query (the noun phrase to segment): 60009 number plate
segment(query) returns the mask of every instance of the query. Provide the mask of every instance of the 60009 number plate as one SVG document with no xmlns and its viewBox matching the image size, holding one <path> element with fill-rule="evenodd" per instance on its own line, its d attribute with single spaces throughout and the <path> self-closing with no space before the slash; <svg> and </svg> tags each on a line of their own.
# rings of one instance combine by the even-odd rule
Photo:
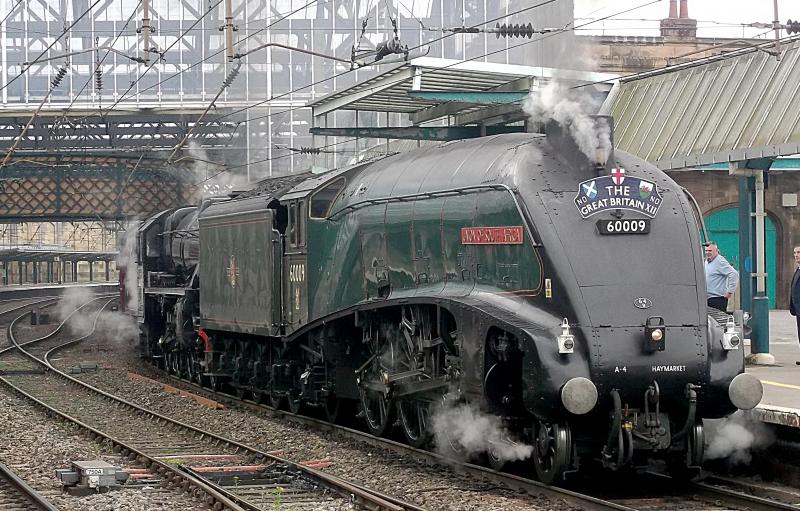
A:
<svg viewBox="0 0 800 511">
<path fill-rule="evenodd" d="M 600 234 L 605 235 L 630 234 L 646 234 L 650 232 L 650 219 L 616 219 L 614 220 L 598 220 L 596 225 Z"/>
</svg>

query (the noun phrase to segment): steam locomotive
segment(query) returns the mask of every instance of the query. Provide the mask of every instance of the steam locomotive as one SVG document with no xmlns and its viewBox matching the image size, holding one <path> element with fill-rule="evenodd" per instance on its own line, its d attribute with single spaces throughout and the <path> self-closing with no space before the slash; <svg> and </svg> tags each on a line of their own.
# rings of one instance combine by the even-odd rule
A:
<svg viewBox="0 0 800 511">
<path fill-rule="evenodd" d="M 617 150 L 599 164 L 582 154 L 568 135 L 555 131 L 547 135 L 509 134 L 443 144 L 319 174 L 301 174 L 267 180 L 255 189 L 232 198 L 207 200 L 200 205 L 164 211 L 141 223 L 137 235 L 138 315 L 142 353 L 172 373 L 294 412 L 316 409 L 331 421 L 356 412 L 372 435 L 386 435 L 397 425 L 408 443 L 420 447 L 431 442 L 431 418 L 441 408 L 466 403 L 501 419 L 511 436 L 506 441 L 532 445 L 531 463 L 541 481 L 552 483 L 578 468 L 579 460 L 594 460 L 614 469 L 634 466 L 651 457 L 662 457 L 676 470 L 699 467 L 703 457 L 703 420 L 754 407 L 761 400 L 761 382 L 744 372 L 741 323 L 726 315 L 708 315 L 698 212 L 687 192 L 654 166 Z M 487 458 L 498 467 L 504 459 L 491 448 Z"/>
</svg>

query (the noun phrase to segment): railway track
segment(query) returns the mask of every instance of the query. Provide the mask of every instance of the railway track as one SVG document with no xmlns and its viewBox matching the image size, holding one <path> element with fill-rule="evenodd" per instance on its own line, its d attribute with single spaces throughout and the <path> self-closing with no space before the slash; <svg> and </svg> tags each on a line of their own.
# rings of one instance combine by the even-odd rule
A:
<svg viewBox="0 0 800 511">
<path fill-rule="evenodd" d="M 93 435 L 111 438 L 118 451 L 150 467 L 151 472 L 173 486 L 190 489 L 194 479 L 218 486 L 221 495 L 227 495 L 232 504 L 242 505 L 242 509 L 269 509 L 277 504 L 306 503 L 309 509 L 319 509 L 323 502 L 315 496 L 314 474 L 305 480 L 295 465 L 271 453 L 256 450 L 197 428 L 189 427 L 192 432 L 185 436 L 185 426 L 166 417 L 147 413 L 148 418 L 134 426 L 138 432 L 154 429 L 161 435 L 156 441 L 120 433 L 103 435 L 100 431 L 113 430 L 115 420 L 90 425 Z M 789 503 L 782 503 L 715 486 L 685 488 L 683 495 L 672 491 L 668 495 L 654 490 L 648 495 L 608 495 L 590 489 L 549 487 L 523 476 L 492 471 L 485 467 L 468 463 L 458 463 L 435 453 L 416 449 L 404 444 L 371 436 L 363 432 L 279 410 L 226 394 L 212 392 L 193 383 L 170 376 L 172 381 L 219 401 L 263 413 L 277 414 L 318 430 L 326 430 L 427 463 L 440 463 L 489 484 L 502 485 L 530 495 L 538 495 L 569 502 L 583 509 L 647 510 L 652 509 L 800 509 Z M 350 484 L 350 489 L 384 498 L 383 506 L 366 506 L 381 509 L 423 509 L 379 493 Z M 28 375 L 32 390 L 43 388 L 42 381 L 56 374 Z M 55 351 L 71 344 L 61 342 L 45 354 L 42 347 L 34 349 L 40 358 L 47 360 Z M 238 509 L 206 492 L 206 500 L 221 508 Z M 84 412 L 94 417 L 104 416 L 103 412 L 92 407 L 85 407 Z M 58 402 L 58 394 L 40 394 L 41 401 Z M 660 480 L 653 488 L 673 486 L 668 480 Z M 210 444 L 197 444 L 198 440 L 213 439 Z M 126 403 L 113 405 L 119 409 L 128 407 Z M 291 480 L 299 481 L 293 488 L 288 484 Z M 195 487 L 193 492 L 202 493 Z"/>
<path fill-rule="evenodd" d="M 73 318 L 85 314 L 93 308 L 103 307 L 114 299 L 108 296 L 95 297 L 80 305 L 72 311 L 53 329 L 45 335 L 24 342 L 31 348 L 31 356 L 20 350 L 14 349 L 19 347 L 14 338 L 13 330 L 24 318 L 29 317 L 32 312 L 29 310 L 17 316 L 8 326 L 6 330 L 6 347 L 0 351 L 0 374 L 8 375 L 17 373 L 38 372 L 43 373 L 46 368 L 36 362 L 35 355 L 38 351 L 46 350 L 63 342 L 62 336 L 66 334 L 65 330 Z M 58 301 L 57 297 L 46 302 L 42 306 L 47 307 L 55 305 Z M 32 306 L 26 305 L 19 308 L 23 310 Z M 50 328 L 46 325 L 42 325 L 37 330 L 44 328 Z M 105 305 L 98 302 L 105 301 Z M 80 334 L 77 338 L 84 338 Z"/>
<path fill-rule="evenodd" d="M 0 325 L 5 325 L 9 317 L 14 318 L 14 314 L 19 312 L 36 306 L 41 307 L 47 307 L 57 302 L 58 297 L 50 297 L 41 299 L 17 299 L 3 300 L 0 304 Z M 8 342 L 5 329 L 0 329 L 0 349 L 8 346 Z"/>
<path fill-rule="evenodd" d="M 14 473 L 10 468 L 3 464 L 0 464 L 0 509 L 7 511 L 29 511 L 33 510 L 46 511 L 59 511 L 56 507 L 32 488 Z"/>
<path fill-rule="evenodd" d="M 0 300 L 0 315 L 15 311 L 30 305 L 35 305 L 37 302 L 47 300 L 47 299 L 29 299 L 8 299 Z"/>
<path fill-rule="evenodd" d="M 142 475 L 155 478 L 166 484 L 192 493 L 214 509 L 249 510 L 271 509 L 291 504 L 293 509 L 337 509 L 350 502 L 367 509 L 394 510 L 421 510 L 417 506 L 387 497 L 383 498 L 374 492 L 322 472 L 310 466 L 295 463 L 155 413 L 92 387 L 54 368 L 48 359 L 58 348 L 74 344 L 91 336 L 91 332 L 72 340 L 57 339 L 67 320 L 49 335 L 27 341 L 15 339 L 14 324 L 27 316 L 22 314 L 9 326 L 8 335 L 14 346 L 26 359 L 45 371 L 23 370 L 1 377 L 0 381 L 52 413 L 82 427 L 93 437 L 105 440 L 117 451 L 145 467 Z M 7 348 L 0 353 L 7 355 L 11 350 Z"/>
<path fill-rule="evenodd" d="M 547 486 L 525 476 L 495 471 L 489 468 L 469 463 L 459 462 L 436 453 L 419 449 L 388 439 L 375 437 L 364 432 L 303 415 L 299 415 L 224 393 L 211 391 L 189 380 L 161 374 L 167 379 L 192 391 L 230 406 L 238 406 L 261 414 L 265 413 L 277 414 L 297 423 L 322 431 L 332 432 L 337 436 L 345 436 L 372 446 L 384 448 L 416 460 L 441 464 L 484 481 L 506 486 L 533 495 L 545 493 L 550 498 L 563 499 L 587 509 L 608 509 L 648 511 L 652 509 L 668 509 L 683 510 L 700 509 L 717 511 L 740 510 L 766 511 L 783 510 L 800 510 L 800 493 L 777 489 L 768 490 L 761 486 L 750 485 L 733 480 L 710 477 L 700 483 L 680 483 L 665 475 L 648 473 L 638 476 L 635 483 L 622 485 L 634 495 L 608 493 L 607 488 L 619 487 L 619 478 L 601 486 L 570 485 L 561 487 Z"/>
<path fill-rule="evenodd" d="M 800 510 L 800 492 L 775 486 L 769 489 L 765 486 L 712 476 L 707 477 L 703 482 L 688 482 L 680 483 L 665 475 L 651 472 L 640 474 L 632 474 L 624 479 L 625 484 L 619 484 L 620 480 L 601 477 L 597 480 L 580 482 L 572 486 L 578 491 L 584 491 L 616 503 L 626 508 L 640 511 L 659 510 L 689 510 L 727 511 L 744 510 L 755 511 Z"/>
<path fill-rule="evenodd" d="M 358 430 L 303 415 L 299 415 L 224 393 L 212 391 L 187 380 L 167 375 L 166 379 L 184 387 L 192 392 L 232 407 L 239 407 L 261 415 L 266 414 L 275 415 L 316 431 L 327 432 L 338 438 L 347 438 L 366 445 L 391 451 L 415 462 L 431 465 L 439 465 L 474 479 L 486 488 L 506 488 L 536 498 L 545 498 L 558 502 L 565 502 L 574 507 L 587 510 L 628 510 L 633 509 L 620 504 L 571 489 L 545 485 L 528 477 L 498 471 L 476 464 L 458 461 L 434 452 L 415 448 L 403 443 L 385 438 L 376 437 Z M 435 487 L 428 491 L 437 491 Z"/>
</svg>

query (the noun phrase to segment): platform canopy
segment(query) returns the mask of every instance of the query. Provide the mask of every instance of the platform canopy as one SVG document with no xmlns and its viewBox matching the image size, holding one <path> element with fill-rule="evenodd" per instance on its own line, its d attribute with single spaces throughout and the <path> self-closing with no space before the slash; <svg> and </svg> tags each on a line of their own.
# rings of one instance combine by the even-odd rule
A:
<svg viewBox="0 0 800 511">
<path fill-rule="evenodd" d="M 339 92 L 335 92 L 309 104 L 313 111 L 316 127 L 321 125 L 320 119 L 329 113 L 339 110 L 346 110 L 408 113 L 412 123 L 417 124 L 451 116 L 451 125 L 462 126 L 472 124 L 505 124 L 525 119 L 520 104 L 532 87 L 556 78 L 568 84 L 594 84 L 589 90 L 605 95 L 611 88 L 610 81 L 617 75 L 549 68 L 425 57 L 420 57 L 409 61 Z"/>
<path fill-rule="evenodd" d="M 67 261 L 95 261 L 99 260 L 110 261 L 115 260 L 118 255 L 117 251 L 106 252 L 86 251 L 73 250 L 65 247 L 47 246 L 40 246 L 32 247 L 21 246 L 17 247 L 0 248 L 0 262 L 19 261 L 46 261 L 56 259 Z"/>
<path fill-rule="evenodd" d="M 602 114 L 613 115 L 615 123 L 615 147 L 634 154 L 666 170 L 709 164 L 769 158 L 800 153 L 800 38 L 795 37 L 781 44 L 781 55 L 778 61 L 774 42 L 655 71 L 620 79 L 601 109 Z"/>
</svg>

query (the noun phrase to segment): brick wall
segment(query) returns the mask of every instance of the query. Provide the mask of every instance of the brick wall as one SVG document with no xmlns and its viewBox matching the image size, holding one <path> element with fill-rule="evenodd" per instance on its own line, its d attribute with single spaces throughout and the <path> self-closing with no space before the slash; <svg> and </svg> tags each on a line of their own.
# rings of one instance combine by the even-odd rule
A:
<svg viewBox="0 0 800 511">
<path fill-rule="evenodd" d="M 788 309 L 788 291 L 795 266 L 792 252 L 794 245 L 800 245 L 800 207 L 782 207 L 782 193 L 800 193 L 800 172 L 771 172 L 768 179 L 768 187 L 765 193 L 767 213 L 775 223 L 777 244 L 776 251 L 777 264 L 776 289 L 776 306 L 781 309 Z M 704 216 L 728 207 L 738 207 L 738 178 L 727 175 L 725 171 L 716 171 L 703 172 L 693 171 L 669 172 L 673 179 L 692 193 L 699 204 Z"/>
</svg>

